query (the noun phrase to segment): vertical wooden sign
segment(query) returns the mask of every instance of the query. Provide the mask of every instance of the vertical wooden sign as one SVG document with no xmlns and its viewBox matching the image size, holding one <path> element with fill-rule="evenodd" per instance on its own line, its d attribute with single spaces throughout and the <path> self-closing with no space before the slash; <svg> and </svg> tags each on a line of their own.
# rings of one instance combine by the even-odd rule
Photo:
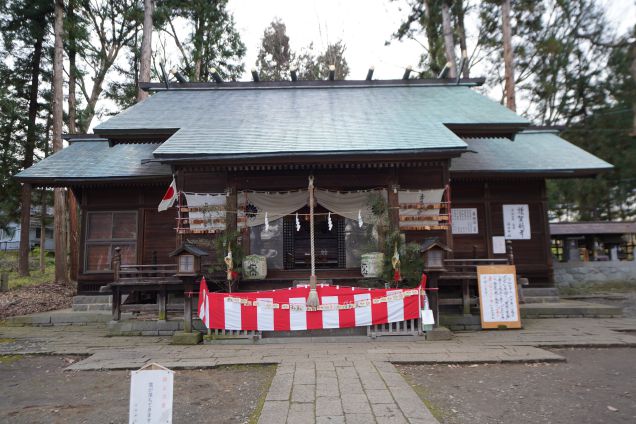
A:
<svg viewBox="0 0 636 424">
<path fill-rule="evenodd" d="M 129 414 L 129 424 L 172 424 L 173 398 L 173 390 L 174 372 L 160 365 L 152 363 L 147 365 L 136 371 L 131 371 L 131 380 Z"/>
<path fill-rule="evenodd" d="M 477 267 L 481 323 L 482 328 L 486 329 L 507 328 L 521 328 L 521 322 L 517 287 L 516 270 L 515 265 L 490 265 Z"/>
</svg>

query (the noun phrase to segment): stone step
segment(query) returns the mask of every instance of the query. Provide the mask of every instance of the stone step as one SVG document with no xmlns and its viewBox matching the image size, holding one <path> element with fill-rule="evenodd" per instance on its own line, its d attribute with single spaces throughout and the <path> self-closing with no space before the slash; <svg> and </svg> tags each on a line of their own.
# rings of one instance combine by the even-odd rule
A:
<svg viewBox="0 0 636 424">
<path fill-rule="evenodd" d="M 79 304 L 83 305 L 90 304 L 106 304 L 110 305 L 112 301 L 112 295 L 78 295 L 73 297 L 73 304 Z"/>
<path fill-rule="evenodd" d="M 559 303 L 560 299 L 558 296 L 525 296 L 524 294 L 524 300 L 526 304 L 535 303 Z"/>
<path fill-rule="evenodd" d="M 549 296 L 558 297 L 559 295 L 558 289 L 555 287 L 524 287 L 523 289 L 524 297 L 540 297 Z"/>
<path fill-rule="evenodd" d="M 112 318 L 112 314 L 108 311 L 73 312 L 70 308 L 61 310 L 38 313 L 29 315 L 10 317 L 4 321 L 5 325 L 12 326 L 40 326 L 63 325 L 82 325 L 98 323 L 108 323 Z M 122 319 L 128 319 L 133 316 L 130 314 L 122 314 Z"/>
<path fill-rule="evenodd" d="M 283 331 L 262 331 L 262 338 L 268 338 L 275 337 L 279 338 L 298 337 L 324 337 L 357 336 L 367 336 L 367 327 L 352 327 L 350 328 L 339 328 L 327 329 L 305 330 Z"/>
</svg>

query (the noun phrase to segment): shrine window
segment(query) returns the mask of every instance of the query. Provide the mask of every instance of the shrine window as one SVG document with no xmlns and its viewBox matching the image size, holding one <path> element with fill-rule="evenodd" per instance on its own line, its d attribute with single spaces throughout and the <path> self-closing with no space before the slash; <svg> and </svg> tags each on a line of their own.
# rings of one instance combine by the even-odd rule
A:
<svg viewBox="0 0 636 424">
<path fill-rule="evenodd" d="M 100 211 L 100 212 L 87 212 L 86 223 L 84 261 L 84 272 L 111 272 L 111 263 L 116 247 L 121 247 L 121 264 L 136 264 L 137 227 L 137 211 Z"/>
</svg>

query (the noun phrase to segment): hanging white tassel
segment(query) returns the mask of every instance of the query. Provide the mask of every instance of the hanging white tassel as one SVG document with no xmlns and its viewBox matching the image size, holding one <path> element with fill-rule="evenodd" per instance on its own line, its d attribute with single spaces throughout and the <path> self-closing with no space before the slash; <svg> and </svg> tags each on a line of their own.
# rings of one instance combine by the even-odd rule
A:
<svg viewBox="0 0 636 424">
<path fill-rule="evenodd" d="M 265 232 L 268 232 L 269 230 L 269 224 L 268 213 L 266 210 L 264 220 L 265 229 Z"/>
<path fill-rule="evenodd" d="M 300 231 L 301 227 L 298 213 L 295 214 L 296 230 L 299 231 Z"/>
<path fill-rule="evenodd" d="M 328 230 L 331 231 L 333 227 L 333 223 L 331 217 L 331 212 L 329 212 L 328 215 L 328 221 L 327 219 L 328 226 Z"/>
<path fill-rule="evenodd" d="M 358 222 L 360 229 L 363 225 L 363 220 L 361 215 L 361 211 L 359 208 L 358 215 Z"/>
</svg>

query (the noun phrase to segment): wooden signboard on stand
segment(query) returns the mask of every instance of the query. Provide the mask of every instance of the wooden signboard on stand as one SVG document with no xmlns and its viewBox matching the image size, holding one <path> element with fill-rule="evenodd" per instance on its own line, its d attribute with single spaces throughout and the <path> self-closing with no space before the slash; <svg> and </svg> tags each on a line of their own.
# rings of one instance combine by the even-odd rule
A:
<svg viewBox="0 0 636 424">
<path fill-rule="evenodd" d="M 517 287 L 516 270 L 515 265 L 489 265 L 477 267 L 481 322 L 482 328 L 487 329 L 508 328 L 516 329 L 521 328 L 521 322 Z"/>
</svg>

